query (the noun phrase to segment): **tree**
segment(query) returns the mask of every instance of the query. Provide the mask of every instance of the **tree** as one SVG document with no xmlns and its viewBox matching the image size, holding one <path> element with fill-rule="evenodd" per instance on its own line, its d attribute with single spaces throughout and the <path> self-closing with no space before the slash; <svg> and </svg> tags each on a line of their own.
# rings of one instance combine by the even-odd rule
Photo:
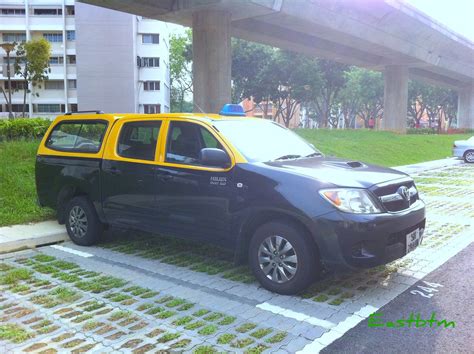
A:
<svg viewBox="0 0 474 354">
<path fill-rule="evenodd" d="M 49 60 L 51 53 L 51 45 L 44 37 L 39 39 L 34 39 L 24 43 L 21 43 L 17 46 L 15 62 L 15 74 L 21 77 L 23 80 L 24 85 L 23 90 L 23 101 L 22 116 L 25 117 L 26 98 L 27 93 L 31 92 L 30 87 L 41 87 L 40 84 L 49 78 L 47 75 L 50 71 L 49 64 Z M 40 95 L 35 92 L 36 97 Z"/>
<path fill-rule="evenodd" d="M 7 71 L 8 93 L 8 97 L 7 95 L 4 88 L 1 88 L 3 94 L 6 101 L 9 113 L 9 119 L 13 118 L 11 97 L 13 90 L 11 82 L 11 66 L 10 59 L 11 59 L 10 55 L 11 51 L 13 51 L 16 45 L 16 43 L 2 43 L 0 46 L 6 53 L 7 55 Z"/>
<path fill-rule="evenodd" d="M 328 127 L 329 125 L 336 127 L 338 123 L 338 96 L 343 87 L 345 86 L 346 80 L 345 72 L 349 69 L 348 65 L 338 63 L 333 61 L 322 59 L 317 59 L 317 67 L 313 69 L 318 71 L 320 74 L 321 84 L 314 94 L 314 98 L 309 107 L 310 113 L 316 119 L 317 119 L 322 127 Z"/>
<path fill-rule="evenodd" d="M 268 68 L 266 73 L 264 72 L 265 77 L 273 77 L 274 86 L 270 96 L 272 101 L 277 107 L 275 117 L 281 117 L 286 127 L 289 127 L 291 121 L 298 107 L 309 102 L 314 99 L 321 86 L 321 76 L 317 69 L 317 60 L 300 54 L 284 50 L 277 50 L 275 56 L 273 68 Z"/>
<path fill-rule="evenodd" d="M 183 112 L 189 110 L 189 104 L 186 100 L 186 96 L 193 93 L 192 70 L 192 31 L 188 28 L 185 33 L 186 34 L 180 35 L 173 34 L 170 39 L 170 73 L 171 95 L 171 112 Z M 191 112 L 192 110 L 192 103 L 191 105 Z"/>
<path fill-rule="evenodd" d="M 414 80 L 410 80 L 408 87 L 408 116 L 411 120 L 407 124 L 416 127 L 420 127 L 420 122 L 426 110 L 427 106 L 428 98 L 430 94 L 428 85 L 418 81 Z"/>
<path fill-rule="evenodd" d="M 253 98 L 254 103 L 258 105 L 262 102 L 267 102 L 271 101 L 271 95 L 273 88 L 276 84 L 274 81 L 274 77 L 271 73 L 271 68 L 274 67 L 275 49 L 269 46 L 243 40 L 239 39 L 232 39 L 232 98 L 233 102 L 239 102 L 247 98 Z M 267 111 L 268 105 L 263 105 L 262 110 L 264 118 L 268 115 Z M 266 75 L 270 73 L 270 77 Z"/>
<path fill-rule="evenodd" d="M 370 119 L 376 120 L 381 118 L 383 110 L 384 88 L 384 84 L 381 72 L 379 72 L 368 70 L 361 68 L 353 67 L 351 70 L 345 73 L 346 77 L 346 86 L 341 90 L 343 91 L 352 87 L 351 91 L 356 96 L 352 98 L 358 100 L 358 104 L 356 108 L 356 112 L 357 116 L 363 119 L 365 128 L 368 128 Z"/>
<path fill-rule="evenodd" d="M 441 129 L 442 121 L 444 118 L 449 127 L 455 119 L 457 108 L 457 95 L 455 91 L 450 89 L 435 86 L 418 81 L 412 80 L 409 84 L 409 88 L 408 113 L 415 127 L 419 126 L 421 120 L 425 114 L 428 118 L 429 127 L 433 128 L 436 123 L 439 131 Z"/>
<path fill-rule="evenodd" d="M 239 101 L 246 98 L 252 98 L 258 106 L 261 102 L 272 102 L 276 108 L 273 118 L 281 118 L 284 124 L 288 127 L 298 107 L 312 98 L 320 83 L 319 74 L 316 69 L 316 60 L 296 53 L 242 40 L 233 40 L 232 69 L 233 95 L 234 100 Z M 264 104 L 262 109 L 264 117 L 268 116 L 266 110 L 268 105 Z"/>
</svg>

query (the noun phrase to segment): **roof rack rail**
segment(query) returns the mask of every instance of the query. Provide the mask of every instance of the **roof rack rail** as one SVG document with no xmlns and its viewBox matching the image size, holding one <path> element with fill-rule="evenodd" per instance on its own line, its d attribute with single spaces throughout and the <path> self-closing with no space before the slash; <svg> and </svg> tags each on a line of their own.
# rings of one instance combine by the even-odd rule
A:
<svg viewBox="0 0 474 354">
<path fill-rule="evenodd" d="M 82 110 L 84 111 L 69 112 L 65 113 L 65 115 L 80 114 L 84 113 L 88 113 L 103 114 L 104 112 L 100 110 Z"/>
</svg>

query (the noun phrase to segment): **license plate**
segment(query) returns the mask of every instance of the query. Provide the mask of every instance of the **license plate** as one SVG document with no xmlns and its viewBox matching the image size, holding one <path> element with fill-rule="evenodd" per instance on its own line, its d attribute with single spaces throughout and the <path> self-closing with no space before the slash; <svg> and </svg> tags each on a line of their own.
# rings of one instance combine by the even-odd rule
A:
<svg viewBox="0 0 474 354">
<path fill-rule="evenodd" d="M 406 235 L 406 253 L 408 253 L 412 251 L 421 244 L 422 239 L 421 238 L 422 233 L 419 228 L 411 232 Z"/>
</svg>

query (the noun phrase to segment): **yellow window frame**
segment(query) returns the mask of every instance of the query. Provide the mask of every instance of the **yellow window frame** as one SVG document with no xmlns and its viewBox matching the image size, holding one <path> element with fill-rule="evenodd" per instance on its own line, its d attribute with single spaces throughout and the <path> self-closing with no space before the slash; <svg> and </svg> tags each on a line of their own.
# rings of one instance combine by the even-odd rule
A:
<svg viewBox="0 0 474 354">
<path fill-rule="evenodd" d="M 172 118 L 166 120 L 165 124 L 166 128 L 166 135 L 161 139 L 160 143 L 161 143 L 158 163 L 162 166 L 172 167 L 184 169 L 198 170 L 202 171 L 219 172 L 228 172 L 234 167 L 237 162 L 232 147 L 213 129 L 211 125 L 206 123 L 207 122 L 192 119 L 182 118 Z M 199 125 L 203 127 L 223 146 L 224 150 L 228 155 L 231 161 L 231 165 L 227 168 L 210 167 L 195 165 L 183 164 L 167 162 L 166 157 L 167 140 L 169 133 L 170 123 L 178 121 L 191 123 Z"/>
<path fill-rule="evenodd" d="M 44 135 L 38 148 L 37 155 L 47 156 L 70 157 L 88 158 L 95 159 L 99 159 L 103 156 L 108 140 L 109 135 L 112 130 L 114 124 L 114 120 L 109 117 L 100 116 L 94 117 L 88 117 L 85 119 L 82 117 L 66 117 L 60 116 L 51 124 Z M 45 145 L 52 132 L 59 124 L 63 123 L 72 122 L 77 122 L 100 121 L 102 121 L 107 124 L 106 131 L 102 140 L 101 146 L 99 152 L 83 152 L 65 151 L 54 149 L 49 148 Z"/>
<path fill-rule="evenodd" d="M 139 119 L 132 117 L 118 120 L 114 125 L 111 131 L 107 142 L 106 147 L 104 154 L 103 159 L 110 160 L 144 164 L 155 165 L 159 163 L 159 151 L 163 137 L 164 128 L 166 120 L 161 118 L 148 118 Z M 161 122 L 160 128 L 155 149 L 155 156 L 154 160 L 149 160 L 137 159 L 120 156 L 117 151 L 118 149 L 119 138 L 123 127 L 126 123 L 139 123 L 142 122 Z"/>
</svg>

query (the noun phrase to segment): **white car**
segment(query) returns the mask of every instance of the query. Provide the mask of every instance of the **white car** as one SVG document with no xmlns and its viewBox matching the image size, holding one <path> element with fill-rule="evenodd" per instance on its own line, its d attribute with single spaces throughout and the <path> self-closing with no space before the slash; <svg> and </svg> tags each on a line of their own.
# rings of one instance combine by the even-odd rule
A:
<svg viewBox="0 0 474 354">
<path fill-rule="evenodd" d="M 463 158 L 466 163 L 474 163 L 474 136 L 466 140 L 455 141 L 453 145 L 453 156 L 461 158 Z"/>
</svg>

